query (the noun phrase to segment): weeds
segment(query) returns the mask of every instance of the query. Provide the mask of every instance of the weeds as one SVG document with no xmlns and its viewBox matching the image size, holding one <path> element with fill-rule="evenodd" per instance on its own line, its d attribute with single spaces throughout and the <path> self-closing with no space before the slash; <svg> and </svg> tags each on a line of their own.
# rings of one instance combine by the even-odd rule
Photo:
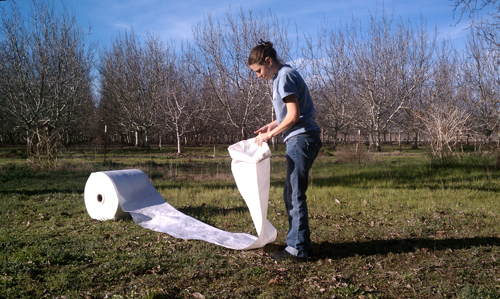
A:
<svg viewBox="0 0 500 299">
<path fill-rule="evenodd" d="M 372 153 L 363 146 L 358 148 L 358 145 L 352 146 L 353 145 L 349 145 L 342 147 L 338 147 L 334 155 L 336 159 L 334 160 L 338 163 L 362 163 L 364 164 L 370 162 L 372 159 Z"/>
</svg>

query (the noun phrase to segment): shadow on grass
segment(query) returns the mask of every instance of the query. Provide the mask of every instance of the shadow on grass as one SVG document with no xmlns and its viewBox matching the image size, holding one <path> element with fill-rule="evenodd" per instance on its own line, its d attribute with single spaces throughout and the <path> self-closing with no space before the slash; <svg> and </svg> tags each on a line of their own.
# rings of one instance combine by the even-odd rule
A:
<svg viewBox="0 0 500 299">
<path fill-rule="evenodd" d="M 231 214 L 239 214 L 237 215 L 249 214 L 248 209 L 249 208 L 243 207 L 226 208 L 210 206 L 202 204 L 201 206 L 191 207 L 193 206 L 186 206 L 178 208 L 177 210 L 187 215 L 195 218 L 207 224 L 215 227 L 221 229 L 225 230 L 225 229 L 217 226 L 214 220 L 213 221 L 214 216 L 227 216 Z"/>
<path fill-rule="evenodd" d="M 376 166 L 365 167 L 361 167 L 353 173 L 346 173 L 345 169 L 335 173 L 335 167 L 327 171 L 333 171 L 326 176 L 313 178 L 314 186 L 322 187 L 337 186 L 370 189 L 375 184 L 381 188 L 380 186 L 388 185 L 391 188 L 427 188 L 434 190 L 451 188 L 456 189 L 471 189 L 483 191 L 494 192 L 500 191 L 500 186 L 496 183 L 500 176 L 500 172 L 495 170 L 494 165 L 486 165 L 482 163 L 473 164 L 471 163 L 456 164 L 438 167 L 431 169 L 420 164 L 413 164 L 409 163 L 402 166 L 397 166 L 386 163 L 384 164 L 380 163 Z M 281 181 L 273 181 L 272 184 L 275 188 L 283 184 Z M 473 184 L 478 180 L 484 180 L 486 184 Z"/>
<path fill-rule="evenodd" d="M 395 158 L 389 161 L 376 161 L 368 165 L 350 164 L 336 164 L 332 166 L 330 163 L 318 163 L 313 166 L 316 176 L 313 181 L 315 186 L 321 187 L 336 186 L 362 188 L 369 189 L 375 184 L 380 187 L 385 186 L 392 188 L 427 188 L 431 190 L 452 188 L 457 189 L 472 189 L 493 192 L 499 192 L 500 188 L 496 182 L 500 177 L 500 171 L 496 171 L 495 164 L 496 160 L 491 156 L 478 157 L 474 156 L 466 156 L 462 158 L 453 159 L 449 163 L 437 164 L 430 167 L 429 163 L 421 160 L 407 160 Z M 479 180 L 484 180 L 486 184 L 474 184 Z"/>
<path fill-rule="evenodd" d="M 323 242 L 319 244 L 315 244 L 314 249 L 315 254 L 318 259 L 328 258 L 335 259 L 340 259 L 355 256 L 386 255 L 390 253 L 395 254 L 413 252 L 420 250 L 437 251 L 449 249 L 453 250 L 468 249 L 473 247 L 486 246 L 500 246 L 500 238 L 492 237 L 477 237 L 475 238 L 441 239 L 406 239 L 384 240 L 377 240 L 362 242 L 339 243 Z"/>
<path fill-rule="evenodd" d="M 195 217 L 206 216 L 212 217 L 215 216 L 226 216 L 230 214 L 236 213 L 240 214 L 244 213 L 248 213 L 248 208 L 246 207 L 225 208 L 219 207 L 215 207 L 202 204 L 201 206 L 191 207 L 193 206 L 186 206 L 178 208 L 177 210 L 187 215 Z"/>
<path fill-rule="evenodd" d="M 56 194 L 60 193 L 65 194 L 84 193 L 84 189 L 78 188 L 67 188 L 63 189 L 63 188 L 59 189 L 51 188 L 51 189 L 29 190 L 0 190 L 0 195 L 13 195 L 34 196 L 47 196 L 52 194 Z"/>
</svg>

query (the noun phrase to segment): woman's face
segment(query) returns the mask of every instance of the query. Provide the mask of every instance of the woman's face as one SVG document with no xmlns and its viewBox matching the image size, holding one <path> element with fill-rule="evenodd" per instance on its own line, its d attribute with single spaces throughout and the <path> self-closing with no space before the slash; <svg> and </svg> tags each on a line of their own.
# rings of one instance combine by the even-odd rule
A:
<svg viewBox="0 0 500 299">
<path fill-rule="evenodd" d="M 264 63 L 262 65 L 257 63 L 250 65 L 250 68 L 257 74 L 258 78 L 264 78 L 270 80 L 273 78 L 274 74 L 274 68 L 272 68 L 272 60 L 268 57 Z"/>
</svg>

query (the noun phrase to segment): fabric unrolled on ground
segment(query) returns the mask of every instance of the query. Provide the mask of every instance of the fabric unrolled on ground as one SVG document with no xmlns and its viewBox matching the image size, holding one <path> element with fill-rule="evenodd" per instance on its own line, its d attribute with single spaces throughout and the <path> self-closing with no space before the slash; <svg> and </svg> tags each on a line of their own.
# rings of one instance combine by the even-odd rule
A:
<svg viewBox="0 0 500 299">
<path fill-rule="evenodd" d="M 131 215 L 134 221 L 143 227 L 156 231 L 166 233 L 177 238 L 202 240 L 232 249 L 241 250 L 259 248 L 275 240 L 277 231 L 267 219 L 267 215 L 270 181 L 270 160 L 271 154 L 268 144 L 263 144 L 261 148 L 255 144 L 253 138 L 232 145 L 228 148 L 232 161 L 231 168 L 238 188 L 247 205 L 258 235 L 258 237 L 245 233 L 232 233 L 213 227 L 179 211 L 166 202 L 154 187 L 148 177 L 143 171 L 135 169 L 99 172 L 92 173 L 86 183 L 84 194 L 86 208 L 92 219 L 107 220 L 123 218 Z"/>
</svg>

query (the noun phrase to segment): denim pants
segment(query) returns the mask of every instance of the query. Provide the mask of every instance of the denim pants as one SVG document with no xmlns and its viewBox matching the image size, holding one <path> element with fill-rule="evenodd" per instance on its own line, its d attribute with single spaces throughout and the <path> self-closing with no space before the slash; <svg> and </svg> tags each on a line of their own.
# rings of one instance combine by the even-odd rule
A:
<svg viewBox="0 0 500 299">
<path fill-rule="evenodd" d="M 308 257 L 308 250 L 312 249 L 312 244 L 310 238 L 310 230 L 308 220 L 308 209 L 306 199 L 306 193 L 308 186 L 308 179 L 309 171 L 322 145 L 318 131 L 304 133 L 290 137 L 286 142 L 286 152 L 287 170 L 284 191 L 284 200 L 288 217 L 289 225 L 289 230 L 287 236 L 287 246 L 285 250 L 294 255 L 300 257 Z"/>
</svg>

